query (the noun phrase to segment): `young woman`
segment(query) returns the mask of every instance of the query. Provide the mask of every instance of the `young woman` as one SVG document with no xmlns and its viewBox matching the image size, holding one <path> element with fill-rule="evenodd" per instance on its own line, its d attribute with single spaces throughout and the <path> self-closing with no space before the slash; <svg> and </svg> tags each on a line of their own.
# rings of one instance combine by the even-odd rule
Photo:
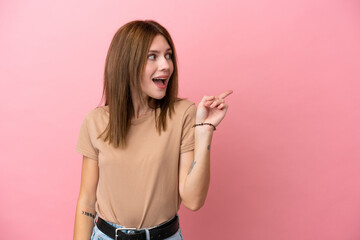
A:
<svg viewBox="0 0 360 240">
<path fill-rule="evenodd" d="M 205 201 L 210 181 L 210 149 L 213 132 L 225 116 L 228 106 L 223 99 L 233 92 L 228 91 L 216 96 L 205 96 L 197 106 L 190 101 L 177 98 L 178 88 L 178 71 L 174 44 L 166 29 L 154 21 L 132 21 L 120 28 L 113 38 L 106 59 L 103 94 L 105 99 L 105 106 L 95 108 L 86 115 L 81 127 L 76 150 L 83 155 L 83 160 L 80 192 L 76 209 L 74 239 L 178 239 L 182 239 L 177 212 L 181 202 L 188 208 L 195 211 L 202 207 Z"/>
</svg>

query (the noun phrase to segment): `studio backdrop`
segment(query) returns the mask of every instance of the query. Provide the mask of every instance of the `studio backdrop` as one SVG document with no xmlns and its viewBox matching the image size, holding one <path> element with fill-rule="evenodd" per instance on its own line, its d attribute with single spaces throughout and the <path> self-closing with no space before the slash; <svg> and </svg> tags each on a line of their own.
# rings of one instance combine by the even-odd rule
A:
<svg viewBox="0 0 360 240">
<path fill-rule="evenodd" d="M 298 1 L 272 0 L 242 0 L 238 1 L 214 0 L 153 0 L 127 1 L 123 0 L 89 1 L 1 0 L 0 5 L 0 101 L 1 127 L 0 193 L 0 239 L 72 239 L 76 203 L 79 191 L 82 156 L 74 152 L 82 119 L 87 112 L 100 105 L 105 58 L 111 39 L 119 27 L 129 21 L 137 19 L 153 19 L 165 26 L 173 37 L 178 55 L 180 96 L 198 103 L 203 95 L 216 95 L 230 88 L 235 92 L 226 99 L 230 106 L 227 116 L 215 132 L 211 152 L 211 184 L 205 207 L 194 213 L 181 206 L 179 214 L 185 240 L 213 239 L 276 240 L 360 240 L 360 83 L 360 2 L 353 0 L 306 0 Z"/>
</svg>

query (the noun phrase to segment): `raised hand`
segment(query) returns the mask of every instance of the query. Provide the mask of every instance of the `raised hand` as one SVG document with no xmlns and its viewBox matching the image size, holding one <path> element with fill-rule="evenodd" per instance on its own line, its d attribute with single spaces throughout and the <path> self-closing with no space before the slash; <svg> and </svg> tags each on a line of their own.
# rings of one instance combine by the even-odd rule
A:
<svg viewBox="0 0 360 240">
<path fill-rule="evenodd" d="M 233 93 L 232 89 L 222 93 L 218 96 L 204 96 L 198 105 L 197 109 L 196 118 L 196 123 L 204 123 L 204 122 L 213 124 L 214 126 L 218 126 L 225 116 L 228 108 L 228 104 L 225 103 L 225 98 L 231 94 Z"/>
</svg>

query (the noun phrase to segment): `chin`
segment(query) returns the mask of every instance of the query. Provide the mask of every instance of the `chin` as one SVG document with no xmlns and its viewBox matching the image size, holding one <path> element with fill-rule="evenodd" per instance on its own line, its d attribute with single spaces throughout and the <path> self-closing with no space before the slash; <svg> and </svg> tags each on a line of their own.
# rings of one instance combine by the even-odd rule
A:
<svg viewBox="0 0 360 240">
<path fill-rule="evenodd" d="M 153 99 L 160 100 L 164 98 L 166 96 L 164 95 L 162 96 L 156 96 L 152 97 Z"/>
<path fill-rule="evenodd" d="M 154 94 L 151 96 L 150 97 L 154 99 L 159 100 L 163 99 L 166 95 L 165 93 L 157 93 L 159 94 Z"/>
</svg>

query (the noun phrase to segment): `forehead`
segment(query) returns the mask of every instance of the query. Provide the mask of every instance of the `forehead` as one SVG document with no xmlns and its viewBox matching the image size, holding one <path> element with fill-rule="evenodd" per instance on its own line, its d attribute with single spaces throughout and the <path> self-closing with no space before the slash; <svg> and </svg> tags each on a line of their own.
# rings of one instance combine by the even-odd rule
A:
<svg viewBox="0 0 360 240">
<path fill-rule="evenodd" d="M 164 36 L 159 34 L 155 36 L 150 46 L 150 50 L 165 50 L 163 51 L 170 49 L 171 51 L 171 48 L 168 42 Z"/>
</svg>

